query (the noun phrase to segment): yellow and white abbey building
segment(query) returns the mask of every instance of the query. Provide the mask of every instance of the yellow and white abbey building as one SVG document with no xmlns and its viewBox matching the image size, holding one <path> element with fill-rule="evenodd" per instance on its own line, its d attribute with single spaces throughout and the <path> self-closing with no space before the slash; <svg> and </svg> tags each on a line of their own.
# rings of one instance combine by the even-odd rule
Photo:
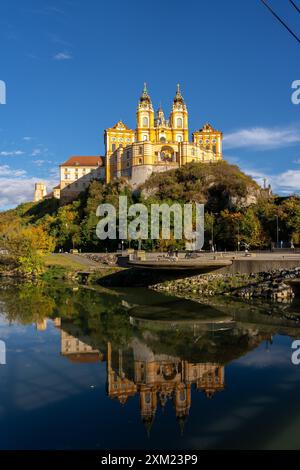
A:
<svg viewBox="0 0 300 470">
<path fill-rule="evenodd" d="M 105 159 L 106 163 L 105 173 L 107 182 L 117 177 L 125 177 L 131 182 L 132 186 L 136 186 L 144 182 L 153 172 L 164 171 L 184 165 L 191 162 L 211 162 L 220 160 L 222 156 L 222 133 L 214 129 L 208 124 L 198 131 L 193 132 L 191 142 L 189 138 L 188 113 L 186 104 L 181 94 L 179 84 L 174 98 L 169 118 L 165 118 L 163 110 L 160 106 L 155 114 L 152 103 L 145 84 L 144 89 L 139 101 L 136 114 L 136 129 L 132 130 L 121 121 L 111 128 L 106 129 L 104 138 L 105 144 Z"/>
<path fill-rule="evenodd" d="M 155 112 L 145 83 L 144 88 L 137 107 L 136 116 L 136 129 L 131 129 L 119 120 L 114 126 L 106 129 L 104 133 L 105 156 L 73 156 L 60 165 L 60 182 L 48 197 L 54 197 L 69 200 L 76 198 L 80 192 L 84 191 L 93 179 L 102 180 L 108 183 L 113 179 L 123 177 L 135 188 L 146 181 L 153 172 L 161 172 L 176 168 L 191 162 L 207 163 L 222 160 L 222 132 L 216 130 L 209 124 L 205 124 L 200 130 L 193 132 L 190 140 L 188 121 L 188 112 L 186 104 L 181 93 L 178 83 L 170 114 L 167 119 L 161 107 Z M 43 183 L 36 183 L 35 202 L 45 197 L 46 188 Z"/>
</svg>

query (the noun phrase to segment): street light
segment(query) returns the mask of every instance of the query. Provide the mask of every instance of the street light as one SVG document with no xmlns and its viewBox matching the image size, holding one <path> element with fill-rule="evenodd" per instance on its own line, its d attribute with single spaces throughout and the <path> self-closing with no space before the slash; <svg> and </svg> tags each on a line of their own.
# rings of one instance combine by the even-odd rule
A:
<svg viewBox="0 0 300 470">
<path fill-rule="evenodd" d="M 215 251 L 214 246 L 214 216 L 217 216 L 218 214 L 219 213 L 215 213 L 211 212 L 212 219 L 211 234 L 211 248 L 213 252 Z"/>
<path fill-rule="evenodd" d="M 276 218 L 276 241 L 277 239 L 276 246 L 278 249 L 279 245 L 279 218 L 277 213 Z"/>
</svg>

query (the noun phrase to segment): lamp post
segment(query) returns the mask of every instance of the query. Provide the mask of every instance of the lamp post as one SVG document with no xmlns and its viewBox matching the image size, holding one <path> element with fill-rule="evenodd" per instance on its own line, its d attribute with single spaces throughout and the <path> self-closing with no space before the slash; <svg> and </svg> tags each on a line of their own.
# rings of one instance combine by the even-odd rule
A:
<svg viewBox="0 0 300 470">
<path fill-rule="evenodd" d="M 214 246 L 214 216 L 218 215 L 218 213 L 215 213 L 211 212 L 212 220 L 211 225 L 212 223 L 211 228 L 211 250 L 214 251 L 215 251 Z"/>
<path fill-rule="evenodd" d="M 277 213 L 276 218 L 276 246 L 278 249 L 279 245 L 279 218 Z"/>
</svg>

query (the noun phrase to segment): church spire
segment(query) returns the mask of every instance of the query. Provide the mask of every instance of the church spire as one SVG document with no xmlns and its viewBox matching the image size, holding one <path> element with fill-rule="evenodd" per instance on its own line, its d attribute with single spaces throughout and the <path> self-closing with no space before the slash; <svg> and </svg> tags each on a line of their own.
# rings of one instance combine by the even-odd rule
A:
<svg viewBox="0 0 300 470">
<path fill-rule="evenodd" d="M 180 103 L 184 104 L 184 100 L 181 94 L 180 88 L 180 84 L 178 82 L 177 87 L 176 93 L 174 99 L 174 103 Z"/>
<path fill-rule="evenodd" d="M 141 102 L 146 102 L 150 104 L 151 104 L 151 100 L 149 94 L 148 95 L 147 85 L 145 81 L 144 84 L 144 85 L 142 94 L 140 98 L 140 102 L 143 103 Z"/>
</svg>

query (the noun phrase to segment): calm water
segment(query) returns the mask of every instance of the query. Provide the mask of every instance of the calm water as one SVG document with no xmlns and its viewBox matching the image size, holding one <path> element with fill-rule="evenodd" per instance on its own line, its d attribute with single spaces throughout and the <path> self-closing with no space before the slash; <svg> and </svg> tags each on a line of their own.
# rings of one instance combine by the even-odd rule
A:
<svg viewBox="0 0 300 470">
<path fill-rule="evenodd" d="M 46 449 L 161 448 L 175 449 L 256 448 L 300 448 L 300 367 L 291 364 L 291 344 L 294 338 L 300 338 L 299 305 L 275 307 L 214 299 L 209 306 L 143 290 L 92 290 L 81 288 L 75 291 L 65 286 L 28 285 L 18 286 L 0 285 L 0 339 L 6 344 L 6 365 L 0 365 L 0 449 Z"/>
</svg>

